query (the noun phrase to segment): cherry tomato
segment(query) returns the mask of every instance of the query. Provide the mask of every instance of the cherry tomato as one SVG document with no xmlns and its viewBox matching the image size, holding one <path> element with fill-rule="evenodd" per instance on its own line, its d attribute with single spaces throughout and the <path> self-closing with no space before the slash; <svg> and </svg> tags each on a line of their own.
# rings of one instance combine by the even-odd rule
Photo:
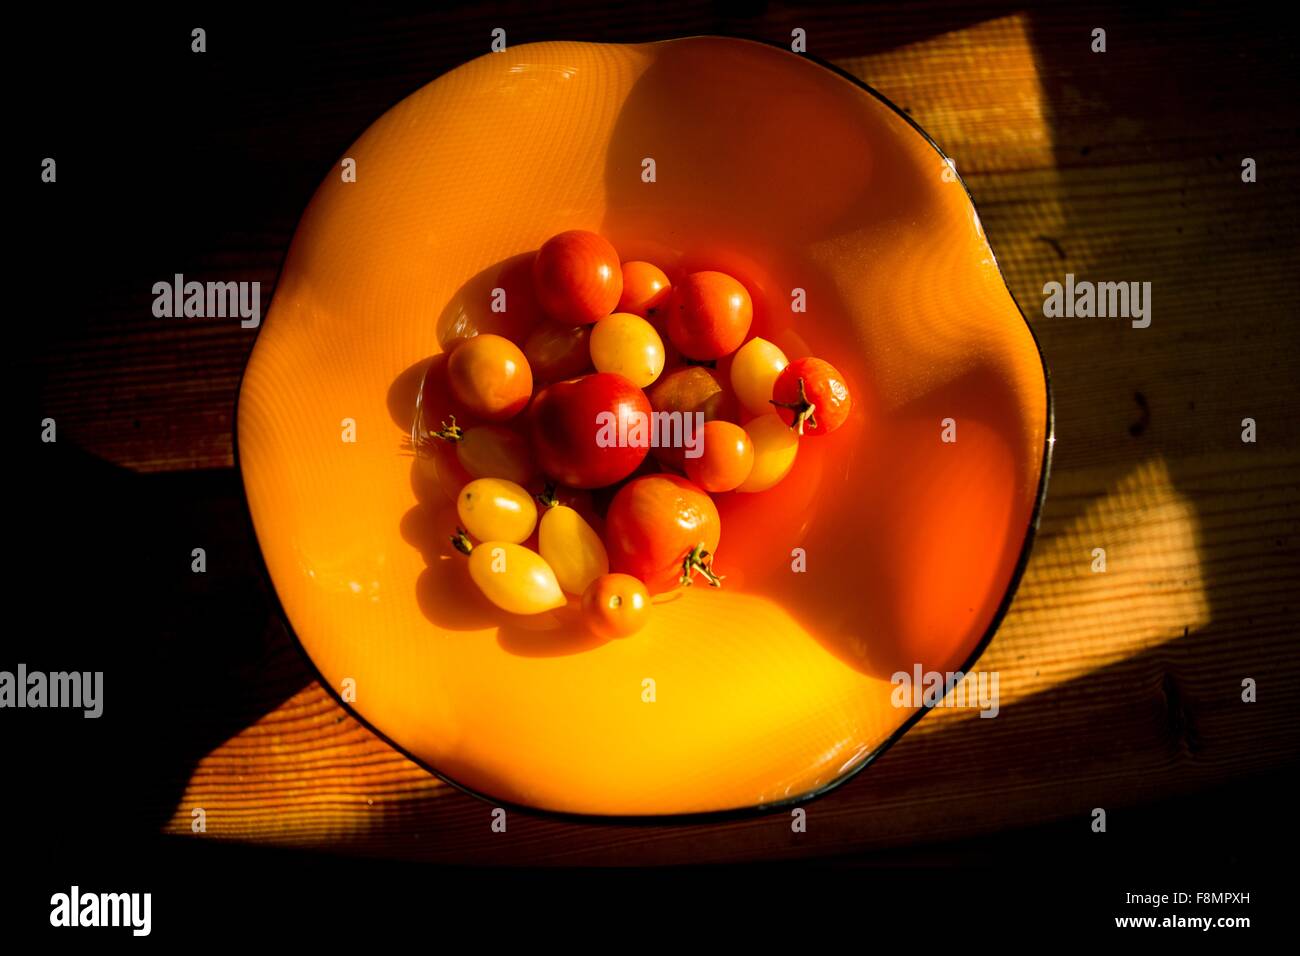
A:
<svg viewBox="0 0 1300 956">
<path fill-rule="evenodd" d="M 450 423 L 443 422 L 441 428 L 432 435 L 453 446 L 459 463 L 471 478 L 502 478 L 524 486 L 538 474 L 527 438 L 505 426 L 483 425 L 462 429 L 452 416 Z"/>
<path fill-rule="evenodd" d="M 781 419 L 801 435 L 816 436 L 833 432 L 843 424 L 851 409 L 851 397 L 842 375 L 830 364 L 818 358 L 800 358 L 790 363 L 778 376 L 773 388 L 772 403 Z"/>
<path fill-rule="evenodd" d="M 772 414 L 765 414 L 752 419 L 743 426 L 753 445 L 754 457 L 748 477 L 734 490 L 745 493 L 765 491 L 784 479 L 793 466 L 799 447 L 799 436 L 778 417 Z"/>
<path fill-rule="evenodd" d="M 533 384 L 531 369 L 522 351 L 512 342 L 500 336 L 489 334 L 481 334 L 466 340 L 456 347 L 448 359 L 447 369 L 452 395 L 473 413 L 492 421 L 507 420 L 523 409 L 531 396 Z"/>
<path fill-rule="evenodd" d="M 421 436 L 437 429 L 439 422 L 454 416 L 464 426 L 474 423 L 476 418 L 463 403 L 459 402 L 453 395 L 449 378 L 449 353 L 443 352 L 432 357 L 424 375 L 417 399 L 419 411 L 418 431 Z"/>
<path fill-rule="evenodd" d="M 599 535 L 575 509 L 560 503 L 554 497 L 542 501 L 545 510 L 541 518 L 539 529 L 538 551 L 552 568 L 561 587 L 566 592 L 581 596 L 593 580 L 608 573 L 608 559 L 606 549 Z"/>
<path fill-rule="evenodd" d="M 571 324 L 590 324 L 614 311 L 621 297 L 623 282 L 619 258 L 615 249 L 607 240 L 593 232 L 574 230 L 555 235 L 540 248 L 533 265 L 534 283 L 538 299 L 544 311 L 555 321 Z"/>
<path fill-rule="evenodd" d="M 685 473 L 694 483 L 707 492 L 726 492 L 734 490 L 746 480 L 754 464 L 754 446 L 747 432 L 736 424 L 724 421 L 706 422 L 703 430 L 700 456 L 692 458 L 688 455 L 685 459 Z"/>
<path fill-rule="evenodd" d="M 457 499 L 457 512 L 462 524 L 472 536 L 480 541 L 503 541 L 519 544 L 528 539 L 537 523 L 537 509 L 533 499 L 524 488 L 508 480 L 493 478 L 480 478 L 472 481 L 462 489 Z"/>
<path fill-rule="evenodd" d="M 417 461 L 422 486 L 426 486 L 431 478 L 449 501 L 456 501 L 461 489 L 474 478 L 459 461 L 455 448 L 446 443 L 430 439 L 433 445 L 425 444 Z"/>
<path fill-rule="evenodd" d="M 657 412 L 692 414 L 699 412 L 703 414 L 705 422 L 716 420 L 734 420 L 738 415 L 738 406 L 734 396 L 724 383 L 724 377 L 714 370 L 699 366 L 685 366 L 663 376 L 647 393 L 651 408 Z M 667 466 L 683 470 L 685 465 L 684 446 L 671 445 L 663 447 L 656 447 L 651 450 L 656 460 Z M 695 428 L 695 419 L 690 426 Z"/>
<path fill-rule="evenodd" d="M 770 402 L 773 396 L 773 387 L 779 374 L 789 363 L 781 349 L 767 340 L 756 337 L 745 343 L 736 353 L 731 364 L 730 379 L 734 391 L 740 403 L 750 415 L 760 415 L 770 413 L 772 409 Z"/>
<path fill-rule="evenodd" d="M 642 581 L 651 594 L 658 594 L 691 582 L 697 572 L 716 587 L 722 582 L 709 568 L 720 538 L 720 520 L 717 509 L 709 495 L 688 480 L 670 474 L 657 474 L 635 479 L 624 486 L 613 498 L 606 519 L 606 543 L 612 570 L 632 575 Z"/>
<path fill-rule="evenodd" d="M 540 555 L 518 544 L 504 541 L 486 541 L 474 546 L 460 530 L 451 540 L 456 548 L 469 556 L 469 573 L 484 595 L 494 604 L 507 612 L 519 614 L 536 614 L 557 608 L 567 603 L 551 568 Z"/>
<path fill-rule="evenodd" d="M 618 373 L 597 373 L 553 384 L 539 393 L 529 408 L 527 419 L 535 458 L 544 473 L 561 484 L 576 488 L 596 488 L 611 484 L 628 476 L 641 464 L 647 453 L 651 409 L 643 391 Z M 623 440 L 643 436 L 646 443 Z"/>
<path fill-rule="evenodd" d="M 749 293 L 740 282 L 720 272 L 704 271 L 690 274 L 675 287 L 667 323 L 667 332 L 674 345 L 687 357 L 698 360 L 712 360 L 730 354 L 743 343 L 752 322 L 753 308 Z"/>
<path fill-rule="evenodd" d="M 650 596 L 644 584 L 632 575 L 611 573 L 595 578 L 584 592 L 582 598 L 582 608 L 585 622 L 590 630 L 597 635 L 606 638 L 622 638 L 636 633 L 645 626 L 651 609 Z"/>
<path fill-rule="evenodd" d="M 642 317 L 628 313 L 615 313 L 596 322 L 592 328 L 590 339 L 590 348 L 592 363 L 598 371 L 616 373 L 624 376 L 639 388 L 646 388 L 658 378 L 664 367 L 665 355 L 662 339 L 652 325 Z"/>
<path fill-rule="evenodd" d="M 666 274 L 655 265 L 642 261 L 629 261 L 622 264 L 623 289 L 615 311 L 630 313 L 640 317 L 653 320 L 671 298 L 672 287 Z"/>
<path fill-rule="evenodd" d="M 537 383 L 546 384 L 580 375 L 592 369 L 589 344 L 591 325 L 568 325 L 547 321 L 536 327 L 525 342 L 523 349 Z"/>
</svg>

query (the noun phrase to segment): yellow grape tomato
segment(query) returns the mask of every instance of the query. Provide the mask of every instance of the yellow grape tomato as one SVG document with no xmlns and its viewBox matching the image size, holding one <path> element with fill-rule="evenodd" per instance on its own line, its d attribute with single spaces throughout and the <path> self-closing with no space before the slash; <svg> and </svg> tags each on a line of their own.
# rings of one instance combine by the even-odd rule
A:
<svg viewBox="0 0 1300 956">
<path fill-rule="evenodd" d="M 494 541 L 520 544 L 531 535 L 537 521 L 537 509 L 534 500 L 524 488 L 510 480 L 495 478 L 480 478 L 470 482 L 462 488 L 457 499 L 457 512 L 463 527 L 478 541 Z"/>
<path fill-rule="evenodd" d="M 767 490 L 784 479 L 793 466 L 798 451 L 799 436 L 774 413 L 761 415 L 749 421 L 743 427 L 750 437 L 754 450 L 753 464 L 748 476 L 735 490 L 739 492 L 758 492 Z"/>
<path fill-rule="evenodd" d="M 756 416 L 775 411 L 770 401 L 773 397 L 773 387 L 780 372 L 788 365 L 788 361 L 781 349 L 769 341 L 758 337 L 748 340 L 736 353 L 731 366 L 730 375 L 733 390 L 744 409 L 751 414 Z"/>
<path fill-rule="evenodd" d="M 469 571 L 472 579 L 491 602 L 506 612 L 520 614 L 535 614 L 558 608 L 566 603 L 553 570 L 540 555 L 520 545 L 506 541 L 487 541 L 474 546 L 469 555 Z"/>
<path fill-rule="evenodd" d="M 538 543 L 541 556 L 553 569 L 562 591 L 580 596 L 594 579 L 609 572 L 607 552 L 599 536 L 575 509 L 558 504 L 546 510 L 541 517 Z"/>
</svg>

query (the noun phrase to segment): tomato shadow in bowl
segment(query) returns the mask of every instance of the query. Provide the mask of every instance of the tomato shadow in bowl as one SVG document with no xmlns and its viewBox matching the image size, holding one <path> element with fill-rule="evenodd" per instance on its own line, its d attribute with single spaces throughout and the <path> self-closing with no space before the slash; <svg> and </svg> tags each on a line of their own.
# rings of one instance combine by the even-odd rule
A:
<svg viewBox="0 0 1300 956">
<path fill-rule="evenodd" d="M 435 327 L 438 347 L 444 352 L 454 340 L 469 338 L 479 334 L 497 334 L 521 344 L 532 329 L 544 317 L 534 295 L 531 268 L 536 252 L 532 251 L 510 257 L 481 270 L 459 287 L 439 314 Z"/>
</svg>

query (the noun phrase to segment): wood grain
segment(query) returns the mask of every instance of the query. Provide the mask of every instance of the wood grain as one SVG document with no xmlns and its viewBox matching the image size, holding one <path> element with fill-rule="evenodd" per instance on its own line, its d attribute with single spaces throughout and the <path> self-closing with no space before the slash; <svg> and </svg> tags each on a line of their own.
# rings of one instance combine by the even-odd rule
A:
<svg viewBox="0 0 1300 956">
<path fill-rule="evenodd" d="M 247 840 L 453 862 L 657 863 L 805 857 L 908 845 L 1062 819 L 1086 826 L 1092 807 L 1123 808 L 1273 769 L 1300 755 L 1296 596 L 1300 591 L 1300 444 L 1295 413 L 1295 302 L 1300 301 L 1300 156 L 1285 37 L 1250 30 L 1229 10 L 1199 9 L 1161 21 L 1124 8 L 950 10 L 943 5 L 881 9 L 861 20 L 840 9 L 764 7 L 749 15 L 668 3 L 653 20 L 634 13 L 592 39 L 636 39 L 714 30 L 780 39 L 806 24 L 812 49 L 875 86 L 912 115 L 958 162 L 1009 284 L 1040 339 L 1052 371 L 1059 442 L 1038 544 L 1012 609 L 980 668 L 1001 673 L 1002 711 L 995 720 L 940 709 L 861 776 L 809 808 L 809 832 L 794 836 L 784 814 L 732 823 L 651 828 L 569 823 L 514 813 L 506 835 L 490 832 L 490 807 L 439 782 L 363 729 L 312 682 L 281 702 L 280 689 L 302 683 L 303 662 L 278 653 L 248 692 L 272 701 L 263 715 L 201 757 L 166 810 L 168 832 L 190 834 L 192 807 L 205 808 L 208 839 Z M 79 337 L 37 357 L 45 407 L 70 439 L 98 457 L 140 472 L 231 467 L 230 411 L 253 336 L 235 323 L 152 320 L 144 287 L 110 295 Z M 327 65 L 301 78 L 316 107 L 288 117 L 264 98 L 230 105 L 246 126 L 248 162 L 293 184 L 248 233 L 225 236 L 189 259 L 192 272 L 220 270 L 270 285 L 305 195 L 335 154 L 395 97 L 478 52 L 476 35 L 501 16 L 521 25 L 511 41 L 592 34 L 581 13 L 530 16 L 508 6 L 453 25 L 434 16 L 373 24 L 324 48 L 350 63 L 346 87 Z M 1042 318 L 1042 286 L 1069 273 L 1102 281 L 1151 281 L 1154 321 L 1143 331 L 1112 320 Z M 1111 52 L 1089 53 L 1089 30 L 1106 25 Z M 1240 160 L 1255 157 L 1260 181 L 1241 183 Z M 1259 703 L 1241 702 L 1242 679 L 1258 681 Z M 1258 422 L 1258 442 L 1241 442 L 1242 418 Z M 1107 549 L 1107 572 L 1090 571 L 1095 547 Z"/>
</svg>

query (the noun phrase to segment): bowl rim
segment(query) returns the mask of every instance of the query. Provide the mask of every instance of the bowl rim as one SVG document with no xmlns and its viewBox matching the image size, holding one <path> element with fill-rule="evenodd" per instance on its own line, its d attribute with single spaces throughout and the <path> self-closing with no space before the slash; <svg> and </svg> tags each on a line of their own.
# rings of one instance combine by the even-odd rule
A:
<svg viewBox="0 0 1300 956">
<path fill-rule="evenodd" d="M 557 822 L 629 826 L 680 826 L 705 823 L 715 824 L 756 818 L 789 808 L 813 802 L 844 786 L 881 758 L 930 711 L 945 700 L 950 689 L 934 704 L 923 704 L 855 767 L 816 789 L 771 802 L 716 810 L 655 814 L 603 814 L 549 809 L 497 798 L 456 781 L 382 732 L 351 706 L 323 676 L 290 621 L 271 576 L 253 523 L 238 441 L 239 406 L 248 369 L 262 329 L 260 324 L 239 378 L 232 415 L 233 467 L 239 476 L 241 513 L 256 552 L 255 567 L 267 589 L 273 608 L 316 682 L 358 723 L 398 753 L 449 786 L 489 805 Z M 990 644 L 1010 608 L 1030 559 L 1046 499 L 1055 440 L 1055 408 L 1050 370 L 1040 340 L 1011 289 L 981 223 L 981 231 L 996 270 L 1038 353 L 1045 391 L 1045 429 L 1039 481 L 1019 553 L 1001 599 L 985 631 L 959 670 L 967 675 Z M 704 40 L 723 40 L 760 46 L 806 60 L 842 78 L 887 107 L 926 141 L 953 173 L 978 217 L 978 211 L 973 194 L 951 159 L 928 132 L 909 115 L 867 82 L 813 53 L 795 53 L 777 41 L 741 34 L 695 34 L 648 41 L 612 42 L 552 39 L 512 45 L 510 49 L 561 43 L 577 43 L 594 46 L 650 46 Z M 278 289 L 287 257 L 297 233 L 297 224 L 282 254 L 272 294 Z M 467 64 L 493 53 L 486 53 L 452 67 L 427 81 L 419 89 Z"/>
</svg>

